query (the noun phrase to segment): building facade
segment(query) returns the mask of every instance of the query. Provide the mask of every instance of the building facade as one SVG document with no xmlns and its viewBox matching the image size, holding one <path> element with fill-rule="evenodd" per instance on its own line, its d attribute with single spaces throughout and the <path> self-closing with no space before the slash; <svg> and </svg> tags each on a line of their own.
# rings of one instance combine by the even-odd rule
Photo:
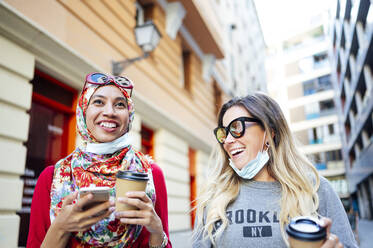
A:
<svg viewBox="0 0 373 248">
<path fill-rule="evenodd" d="M 352 195 L 352 200 L 358 202 L 360 218 L 373 219 L 373 213 L 373 97 L 373 44 L 372 40 L 373 26 L 373 7 L 371 1 L 367 0 L 348 1 L 337 1 L 333 15 L 333 20 L 330 31 L 332 43 L 330 52 L 330 56 L 332 63 L 332 71 L 334 86 L 336 93 L 336 102 L 339 107 L 339 121 L 341 128 L 341 133 L 343 148 L 343 157 L 346 169 L 346 173 L 348 181 L 349 191 Z"/>
<path fill-rule="evenodd" d="M 136 43 L 134 28 L 145 21 L 152 20 L 162 35 L 158 46 L 148 57 L 127 67 L 123 73 L 134 81 L 135 87 L 133 95 L 136 113 L 131 132 L 135 148 L 151 155 L 162 169 L 165 176 L 169 203 L 169 226 L 172 238 L 174 234 L 191 230 L 194 217 L 190 210 L 197 193 L 212 146 L 216 143 L 212 131 L 216 124 L 216 115 L 222 103 L 239 91 L 233 87 L 231 75 L 223 59 L 227 57 L 226 40 L 224 28 L 229 25 L 215 11 L 220 5 L 216 1 L 160 0 L 76 1 L 64 0 L 48 1 L 44 0 L 32 1 L 8 0 L 0 2 L 0 79 L 4 86 L 0 93 L 0 116 L 2 124 L 0 128 L 0 196 L 5 200 L 0 202 L 0 247 L 10 247 L 25 246 L 33 191 L 38 177 L 43 169 L 70 153 L 80 141 L 75 135 L 75 106 L 86 74 L 95 71 L 112 73 L 112 62 L 142 56 L 142 51 Z M 245 81 L 248 88 L 251 82 Z"/>
<path fill-rule="evenodd" d="M 243 96 L 256 91 L 267 92 L 265 64 L 266 49 L 264 40 L 255 5 L 253 0 L 238 0 L 234 1 L 226 0 L 216 0 L 217 4 L 217 9 L 218 15 L 225 17 L 220 19 L 225 34 L 223 41 L 223 45 L 226 52 L 226 56 L 221 62 L 228 71 L 227 80 L 233 95 L 238 96 Z"/>
<path fill-rule="evenodd" d="M 341 151 L 342 146 L 339 132 L 337 109 L 334 103 L 335 92 L 333 89 L 331 77 L 331 68 L 328 59 L 329 40 L 324 33 L 323 19 L 321 15 L 315 18 L 311 23 L 300 32 L 283 41 L 283 42 L 269 51 L 274 54 L 269 57 L 267 65 L 268 75 L 269 80 L 268 89 L 269 93 L 280 103 L 290 124 L 291 130 L 300 143 L 300 148 L 311 160 L 321 175 L 327 178 L 341 198 L 348 198 L 348 192 L 345 177 L 345 171 Z"/>
</svg>

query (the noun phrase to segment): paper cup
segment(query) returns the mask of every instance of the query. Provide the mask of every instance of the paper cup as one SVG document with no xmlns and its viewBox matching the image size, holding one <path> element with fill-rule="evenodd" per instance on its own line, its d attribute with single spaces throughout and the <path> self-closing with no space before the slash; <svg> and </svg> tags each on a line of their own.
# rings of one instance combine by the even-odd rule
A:
<svg viewBox="0 0 373 248">
<path fill-rule="evenodd" d="M 131 171 L 119 171 L 116 176 L 116 186 L 115 184 L 116 190 L 116 211 L 118 211 L 137 210 L 138 208 L 134 206 L 123 203 L 120 203 L 118 200 L 119 197 L 125 197 L 127 192 L 134 191 L 145 191 L 149 178 L 147 173 L 142 173 Z"/>
<path fill-rule="evenodd" d="M 289 224 L 286 228 L 286 233 L 287 231 L 289 243 L 291 248 L 320 248 L 325 240 L 326 236 L 326 228 L 321 226 L 319 220 L 315 218 L 306 216 L 302 216 L 293 218 Z"/>
</svg>

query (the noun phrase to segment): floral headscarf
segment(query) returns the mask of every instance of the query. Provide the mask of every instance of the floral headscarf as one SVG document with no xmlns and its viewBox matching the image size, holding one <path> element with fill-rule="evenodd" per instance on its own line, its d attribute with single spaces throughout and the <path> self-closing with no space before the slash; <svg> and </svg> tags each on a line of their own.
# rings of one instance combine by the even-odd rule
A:
<svg viewBox="0 0 373 248">
<path fill-rule="evenodd" d="M 86 121 L 85 122 L 86 111 L 88 107 L 89 101 L 95 92 L 100 86 L 101 85 L 97 85 L 87 84 L 85 88 L 82 93 L 78 103 L 76 111 L 77 127 L 79 134 L 83 140 L 84 142 L 97 143 L 98 143 L 93 136 L 92 136 L 87 128 Z M 126 97 L 127 101 L 128 110 L 129 116 L 129 126 L 128 131 L 130 130 L 134 117 L 134 105 L 132 100 L 129 96 L 126 90 L 122 89 L 124 88 L 117 87 L 123 94 Z M 115 84 L 111 84 L 109 85 L 113 85 Z"/>
<path fill-rule="evenodd" d="M 98 186 L 106 186 L 111 188 L 110 195 L 115 198 L 115 191 L 116 173 L 120 170 L 130 170 L 148 173 L 149 177 L 146 193 L 155 204 L 155 189 L 150 165 L 152 162 L 150 158 L 134 150 L 132 146 L 128 145 L 111 154 L 103 154 L 103 155 L 86 152 L 85 149 L 87 143 L 98 143 L 87 128 L 85 117 L 86 112 L 91 97 L 98 88 L 105 86 L 88 84 L 83 90 L 79 99 L 76 112 L 77 124 L 78 132 L 84 142 L 82 146 L 77 148 L 68 156 L 56 163 L 55 167 L 51 190 L 51 202 L 50 213 L 51 223 L 55 219 L 61 209 L 64 198 L 73 192 L 78 190 L 83 187 L 87 187 L 91 184 Z M 122 224 L 113 214 L 92 226 L 86 231 L 73 233 L 70 243 L 71 247 L 130 247 L 139 235 L 142 229 L 141 225 L 132 225 Z M 132 100 L 124 89 L 116 86 L 123 94 L 126 98 L 127 102 L 129 117 L 129 129 L 134 117 L 134 106 Z"/>
</svg>

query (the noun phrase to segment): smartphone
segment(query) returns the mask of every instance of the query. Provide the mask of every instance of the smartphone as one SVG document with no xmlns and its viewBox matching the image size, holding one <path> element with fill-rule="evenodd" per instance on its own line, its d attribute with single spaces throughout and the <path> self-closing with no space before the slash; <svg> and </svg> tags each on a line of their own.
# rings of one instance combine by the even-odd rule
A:
<svg viewBox="0 0 373 248">
<path fill-rule="evenodd" d="M 80 188 L 79 193 L 79 199 L 82 198 L 90 193 L 94 196 L 93 197 L 92 200 L 83 207 L 83 210 L 86 210 L 104 202 L 109 201 L 110 195 L 110 188 L 108 187 L 99 187 L 92 186 L 88 187 Z"/>
</svg>

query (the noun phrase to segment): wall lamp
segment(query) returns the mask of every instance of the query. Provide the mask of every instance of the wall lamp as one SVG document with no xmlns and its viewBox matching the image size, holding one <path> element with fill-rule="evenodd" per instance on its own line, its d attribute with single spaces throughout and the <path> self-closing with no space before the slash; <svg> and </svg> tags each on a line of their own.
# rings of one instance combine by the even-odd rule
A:
<svg viewBox="0 0 373 248">
<path fill-rule="evenodd" d="M 118 75 L 127 67 L 133 63 L 148 57 L 150 52 L 152 52 L 157 46 L 160 40 L 161 35 L 158 29 L 152 21 L 148 21 L 142 25 L 135 26 L 135 36 L 137 45 L 143 50 L 143 55 L 134 58 L 126 59 L 122 61 L 115 62 L 114 60 L 112 63 L 112 75 Z"/>
</svg>

